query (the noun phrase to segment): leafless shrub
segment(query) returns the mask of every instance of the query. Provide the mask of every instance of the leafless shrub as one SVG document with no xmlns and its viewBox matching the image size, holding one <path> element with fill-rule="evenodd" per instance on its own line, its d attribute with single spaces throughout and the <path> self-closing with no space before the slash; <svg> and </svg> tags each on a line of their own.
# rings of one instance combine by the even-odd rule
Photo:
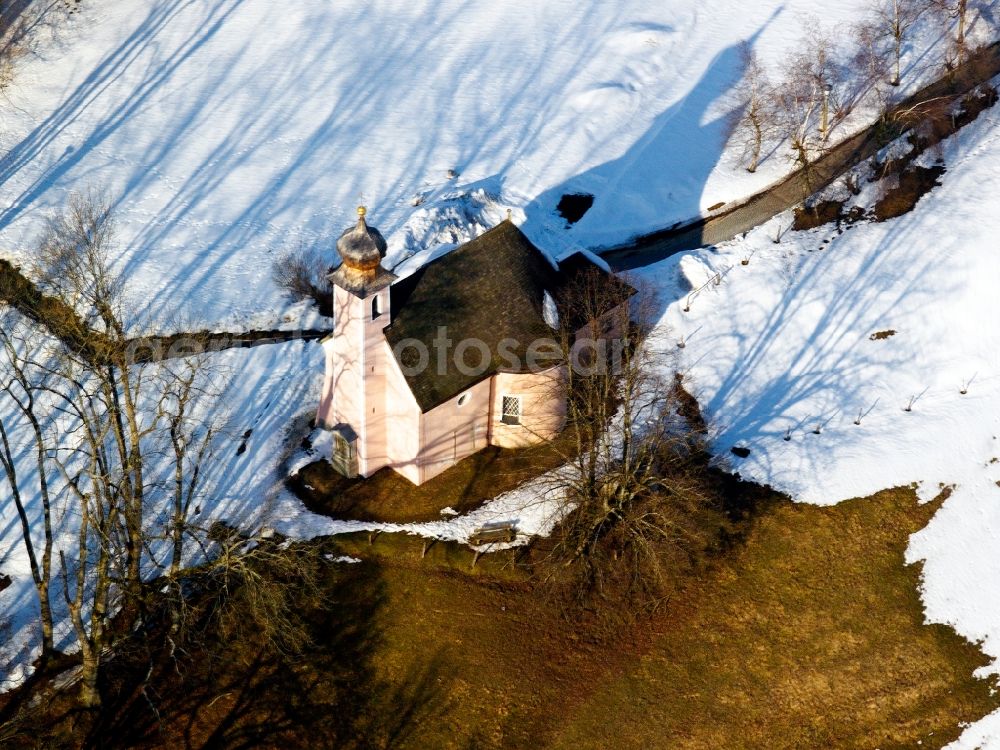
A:
<svg viewBox="0 0 1000 750">
<path fill-rule="evenodd" d="M 66 313 L 55 323 L 62 328 L 75 328 L 81 339 L 93 331 L 106 336 L 123 338 L 125 334 L 125 305 L 123 281 L 114 269 L 111 256 L 115 246 L 116 227 L 110 199 L 100 191 L 92 189 L 70 195 L 67 207 L 49 219 L 45 231 L 37 244 L 33 271 L 42 289 L 65 303 Z M 76 312 L 76 320 L 70 316 Z"/>
<path fill-rule="evenodd" d="M 567 361 L 572 359 L 574 343 L 603 330 L 613 330 L 614 366 L 568 368 L 567 430 L 572 448 L 565 456 L 566 467 L 546 478 L 547 492 L 564 500 L 568 513 L 554 535 L 538 566 L 542 579 L 570 605 L 623 614 L 653 606 L 669 593 L 671 582 L 699 561 L 722 523 L 718 508 L 704 484 L 702 439 L 699 428 L 677 415 L 685 406 L 682 393 L 669 378 L 672 344 L 650 335 L 656 307 L 650 295 L 641 291 L 626 304 L 621 304 L 620 291 L 596 274 L 584 274 L 562 299 L 561 323 L 560 337 Z"/>
<path fill-rule="evenodd" d="M 733 113 L 731 123 L 734 142 L 740 151 L 748 172 L 754 173 L 759 166 L 765 145 L 775 134 L 777 127 L 773 87 L 754 50 L 750 45 L 744 44 L 741 49 L 743 76 L 735 91 L 736 108 Z"/>
<path fill-rule="evenodd" d="M 59 20 L 72 12 L 65 3 L 55 0 L 4 0 L 0 5 L 0 93 L 4 93 L 14 81 L 18 64 L 33 51 L 39 39 L 46 33 L 54 30 Z"/>
<path fill-rule="evenodd" d="M 265 643 L 289 658 L 301 657 L 312 644 L 312 626 L 299 615 L 304 611 L 322 609 L 330 604 L 323 599 L 321 582 L 325 565 L 319 546 L 307 544 L 294 545 L 278 538 L 258 534 L 248 538 L 224 524 L 215 524 L 206 535 L 211 539 L 210 560 L 197 573 L 208 581 L 212 591 L 212 611 L 210 621 L 225 638 Z"/>
<path fill-rule="evenodd" d="M 319 308 L 321 313 L 328 316 L 332 314 L 332 286 L 328 279 L 329 265 L 322 250 L 301 247 L 294 251 L 288 252 L 278 257 L 272 265 L 272 277 L 276 285 L 290 294 L 293 298 L 301 300 L 313 300 Z"/>
</svg>

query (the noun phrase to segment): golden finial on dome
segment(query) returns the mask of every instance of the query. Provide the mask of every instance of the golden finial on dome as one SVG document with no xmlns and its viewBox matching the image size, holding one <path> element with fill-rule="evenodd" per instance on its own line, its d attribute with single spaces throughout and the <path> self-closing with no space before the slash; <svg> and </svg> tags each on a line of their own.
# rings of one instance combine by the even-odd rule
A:
<svg viewBox="0 0 1000 750">
<path fill-rule="evenodd" d="M 357 210 L 358 215 L 362 218 L 366 216 L 367 210 L 365 206 L 364 205 L 360 205 L 357 209 Z"/>
</svg>

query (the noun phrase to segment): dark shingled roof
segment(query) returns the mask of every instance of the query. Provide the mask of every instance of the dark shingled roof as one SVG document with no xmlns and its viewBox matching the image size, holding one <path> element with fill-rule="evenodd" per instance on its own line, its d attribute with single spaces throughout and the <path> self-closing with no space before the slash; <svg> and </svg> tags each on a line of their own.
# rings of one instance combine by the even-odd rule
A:
<svg viewBox="0 0 1000 750">
<path fill-rule="evenodd" d="M 553 330 L 546 324 L 543 312 L 544 295 L 547 290 L 556 297 L 564 281 L 564 270 L 558 271 L 512 222 L 505 221 L 467 244 L 428 264 L 411 276 L 391 286 L 391 324 L 385 331 L 386 340 L 394 350 L 403 342 L 414 340 L 422 342 L 431 357 L 424 371 L 405 377 L 422 411 L 426 412 L 502 369 L 508 370 L 497 354 L 500 340 L 516 339 L 520 346 L 512 348 L 524 364 L 526 348 L 538 338 L 553 338 Z M 470 338 L 482 339 L 495 357 L 485 372 L 469 375 L 458 371 L 453 353 L 459 341 Z M 451 343 L 443 372 L 438 371 L 437 352 L 432 344 L 440 327 L 445 327 Z M 414 346 L 399 347 L 397 358 L 405 372 L 419 361 L 419 355 Z M 585 255 L 577 254 L 559 266 L 576 270 L 583 266 L 596 267 Z M 479 363 L 480 354 L 473 348 L 468 350 L 466 361 L 471 368 Z"/>
</svg>

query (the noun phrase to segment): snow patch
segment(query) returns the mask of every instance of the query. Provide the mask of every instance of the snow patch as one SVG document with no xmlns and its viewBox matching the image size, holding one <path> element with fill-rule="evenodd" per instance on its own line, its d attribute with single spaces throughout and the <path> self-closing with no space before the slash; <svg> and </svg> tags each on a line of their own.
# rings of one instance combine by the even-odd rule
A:
<svg viewBox="0 0 1000 750">
<path fill-rule="evenodd" d="M 387 523 L 338 520 L 312 513 L 304 508 L 297 498 L 286 492 L 277 500 L 273 514 L 275 528 L 278 532 L 290 537 L 304 539 L 341 534 L 376 531 L 407 534 L 444 541 L 450 541 L 466 544 L 477 529 L 498 524 L 511 524 L 515 529 L 518 537 L 511 543 L 487 545 L 491 551 L 524 545 L 536 536 L 547 536 L 568 511 L 560 489 L 549 474 L 490 500 L 477 509 L 460 516 L 449 508 L 442 512 L 443 520 L 419 523 Z"/>
</svg>

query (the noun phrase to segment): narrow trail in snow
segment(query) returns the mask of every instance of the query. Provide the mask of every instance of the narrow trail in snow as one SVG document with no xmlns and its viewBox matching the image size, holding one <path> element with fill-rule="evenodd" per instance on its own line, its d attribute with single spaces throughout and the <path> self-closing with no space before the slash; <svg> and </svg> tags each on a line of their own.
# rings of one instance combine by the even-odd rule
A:
<svg viewBox="0 0 1000 750">
<path fill-rule="evenodd" d="M 75 351 L 81 351 L 99 360 L 102 349 L 108 351 L 103 334 L 94 330 L 74 311 L 58 298 L 46 295 L 16 266 L 0 258 L 0 302 L 5 302 L 26 317 L 46 327 L 49 332 Z M 129 361 L 137 363 L 162 361 L 196 354 L 302 340 L 307 341 L 318 340 L 330 332 L 325 330 L 308 329 L 304 330 L 256 330 L 241 332 L 213 332 L 207 331 L 183 332 L 167 335 L 142 336 L 131 339 L 124 344 Z"/>
<path fill-rule="evenodd" d="M 315 329 L 295 330 L 273 330 L 253 330 L 239 333 L 202 331 L 190 333 L 179 333 L 163 336 L 137 337 L 130 340 L 128 345 L 134 362 L 153 362 L 210 352 L 215 352 L 236 348 L 246 348 L 299 341 L 316 341 L 328 335 L 331 331 Z"/>
<path fill-rule="evenodd" d="M 626 271 L 649 265 L 677 253 L 727 241 L 766 222 L 775 216 L 800 204 L 808 197 L 827 187 L 848 170 L 872 157 L 887 144 L 887 127 L 893 138 L 903 135 L 921 123 L 920 108 L 943 99 L 957 100 L 1000 74 L 1000 42 L 995 42 L 977 53 L 960 66 L 892 107 L 885 116 L 860 132 L 831 147 L 806 169 L 799 169 L 775 184 L 717 214 L 641 236 L 629 242 L 596 251 L 617 271 Z"/>
</svg>

